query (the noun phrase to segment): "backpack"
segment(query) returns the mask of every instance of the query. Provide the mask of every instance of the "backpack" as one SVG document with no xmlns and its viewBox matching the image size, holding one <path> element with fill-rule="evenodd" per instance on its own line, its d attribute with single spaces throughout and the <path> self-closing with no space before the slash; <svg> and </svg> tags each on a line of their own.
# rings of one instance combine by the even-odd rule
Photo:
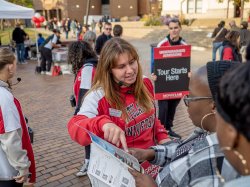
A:
<svg viewBox="0 0 250 187">
<path fill-rule="evenodd" d="M 52 76 L 58 76 L 62 74 L 61 68 L 58 64 L 58 67 L 56 64 L 53 68 L 52 72 Z"/>
</svg>

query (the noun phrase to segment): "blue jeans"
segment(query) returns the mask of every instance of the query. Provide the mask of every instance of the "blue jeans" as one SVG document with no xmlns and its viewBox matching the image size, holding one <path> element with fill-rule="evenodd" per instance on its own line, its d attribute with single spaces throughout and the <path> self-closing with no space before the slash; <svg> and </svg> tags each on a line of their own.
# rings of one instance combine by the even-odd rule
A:
<svg viewBox="0 0 250 187">
<path fill-rule="evenodd" d="M 22 63 L 23 61 L 24 63 L 24 56 L 25 52 L 24 43 L 18 43 L 20 44 L 16 44 L 16 48 L 17 52 L 18 62 Z"/>
<path fill-rule="evenodd" d="M 219 53 L 221 56 L 222 48 L 222 42 L 214 42 L 213 44 L 212 59 L 214 62 L 216 59 L 216 53 L 219 48 Z"/>
</svg>

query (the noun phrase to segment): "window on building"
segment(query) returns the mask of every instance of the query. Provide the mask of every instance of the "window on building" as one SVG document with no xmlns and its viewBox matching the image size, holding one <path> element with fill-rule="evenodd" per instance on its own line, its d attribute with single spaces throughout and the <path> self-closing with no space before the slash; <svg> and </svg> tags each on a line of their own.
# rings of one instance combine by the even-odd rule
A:
<svg viewBox="0 0 250 187">
<path fill-rule="evenodd" d="M 187 12 L 190 13 L 202 13 L 202 1 L 204 0 L 187 0 Z"/>
<path fill-rule="evenodd" d="M 110 1 L 108 0 L 102 0 L 102 3 L 103 5 L 108 4 L 106 5 L 110 4 Z"/>
<path fill-rule="evenodd" d="M 198 13 L 202 13 L 202 0 L 196 0 L 196 5 L 195 10 L 196 8 L 195 12 Z"/>
<path fill-rule="evenodd" d="M 187 10 L 188 8 L 187 13 L 195 13 L 195 0 L 188 0 L 187 3 Z"/>
</svg>

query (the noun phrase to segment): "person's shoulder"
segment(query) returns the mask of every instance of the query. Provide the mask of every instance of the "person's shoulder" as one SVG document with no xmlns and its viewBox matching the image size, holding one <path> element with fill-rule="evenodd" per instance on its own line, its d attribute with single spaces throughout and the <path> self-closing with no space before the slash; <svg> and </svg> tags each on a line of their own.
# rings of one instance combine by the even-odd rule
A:
<svg viewBox="0 0 250 187">
<path fill-rule="evenodd" d="M 145 83 L 149 83 L 150 82 L 151 84 L 151 81 L 147 76 L 143 75 L 143 82 Z"/>
<path fill-rule="evenodd" d="M 170 45 L 169 41 L 167 37 L 164 38 L 164 39 L 160 41 L 157 45 L 157 47 L 168 46 Z"/>
<path fill-rule="evenodd" d="M 188 45 L 186 41 L 184 40 L 186 39 L 181 38 L 180 44 L 183 45 Z"/>
<path fill-rule="evenodd" d="M 97 37 L 97 40 L 99 40 L 103 38 L 103 33 L 101 34 Z"/>
<path fill-rule="evenodd" d="M 99 87 L 101 88 L 93 89 L 95 90 L 90 90 L 88 94 L 86 95 L 85 99 L 91 101 L 89 102 L 94 101 L 99 101 L 103 98 L 105 97 L 105 93 L 103 88 Z"/>
<path fill-rule="evenodd" d="M 1 104 L 9 102 L 12 102 L 14 98 L 14 97 L 9 91 L 2 87 L 0 87 L 0 97 L 1 95 L 0 104 Z"/>
<path fill-rule="evenodd" d="M 147 87 L 150 92 L 153 92 L 153 86 L 152 82 L 148 77 L 144 76 L 143 77 L 143 82 L 146 87 Z"/>
</svg>

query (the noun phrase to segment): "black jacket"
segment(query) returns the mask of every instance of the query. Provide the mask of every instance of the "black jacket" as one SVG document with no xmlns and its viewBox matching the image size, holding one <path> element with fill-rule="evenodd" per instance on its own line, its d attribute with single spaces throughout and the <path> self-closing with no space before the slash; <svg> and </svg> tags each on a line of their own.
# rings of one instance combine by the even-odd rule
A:
<svg viewBox="0 0 250 187">
<path fill-rule="evenodd" d="M 24 43 L 25 38 L 27 34 L 20 28 L 18 27 L 16 27 L 13 32 L 12 34 L 12 38 L 17 44 Z"/>
<path fill-rule="evenodd" d="M 113 37 L 110 35 L 108 36 L 103 33 L 103 34 L 98 37 L 96 41 L 95 50 L 98 55 L 100 54 L 101 50 L 105 43 L 107 41 Z"/>
</svg>

